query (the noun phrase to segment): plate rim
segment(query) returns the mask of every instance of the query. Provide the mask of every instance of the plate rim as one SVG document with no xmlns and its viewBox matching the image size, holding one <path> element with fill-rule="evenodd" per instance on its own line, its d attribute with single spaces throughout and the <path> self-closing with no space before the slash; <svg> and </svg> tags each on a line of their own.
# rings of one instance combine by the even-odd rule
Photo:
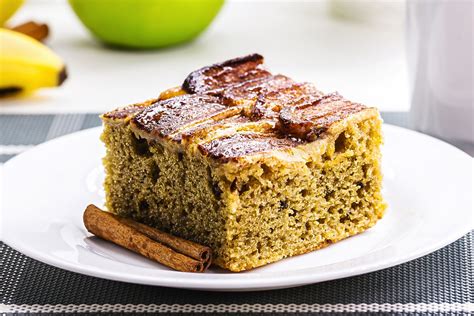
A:
<svg viewBox="0 0 474 316">
<path fill-rule="evenodd" d="M 227 291 L 249 291 L 285 288 L 355 276 L 395 266 L 429 254 L 457 240 L 472 230 L 471 224 L 467 223 L 463 228 L 452 232 L 443 238 L 433 243 L 402 257 L 398 256 L 392 257 L 354 268 L 332 271 L 322 275 L 317 271 L 317 267 L 299 269 L 293 272 L 299 272 L 299 275 L 281 275 L 277 278 L 272 277 L 272 273 L 258 274 L 247 274 L 251 277 L 241 277 L 245 274 L 237 273 L 230 275 L 209 274 L 209 278 L 205 280 L 201 279 L 204 274 L 194 274 L 190 277 L 188 273 L 186 278 L 178 278 L 176 274 L 184 274 L 183 272 L 160 270 L 152 277 L 134 274 L 130 275 L 107 270 L 103 268 L 99 269 L 78 264 L 31 249 L 28 245 L 17 240 L 9 240 L 6 234 L 2 234 L 0 237 L 5 244 L 27 256 L 52 266 L 77 273 L 109 280 L 140 284 L 202 290 Z M 0 167 L 0 175 L 20 157 L 34 150 L 40 150 L 45 146 L 50 146 L 56 142 L 61 142 L 68 138 L 78 137 L 84 134 L 96 132 L 102 128 L 99 126 L 68 134 L 40 144 L 12 158 Z M 473 158 L 458 148 L 440 139 L 405 128 L 384 123 L 385 127 L 405 132 L 414 133 L 449 146 L 467 159 Z M 231 282 L 238 278 L 238 282 Z M 203 281 L 210 282 L 203 285 Z M 1 182 L 0 187 L 3 191 Z M 310 273 L 301 273 L 303 271 Z"/>
</svg>

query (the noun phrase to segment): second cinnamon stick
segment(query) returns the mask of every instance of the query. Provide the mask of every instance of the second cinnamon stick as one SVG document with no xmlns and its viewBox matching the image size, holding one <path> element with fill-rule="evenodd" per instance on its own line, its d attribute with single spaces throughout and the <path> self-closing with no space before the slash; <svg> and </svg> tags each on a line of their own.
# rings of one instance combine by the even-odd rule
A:
<svg viewBox="0 0 474 316">
<path fill-rule="evenodd" d="M 122 218 L 110 213 L 101 210 L 93 205 L 89 205 L 84 212 L 83 219 L 85 225 L 88 231 L 101 238 L 112 242 L 167 266 L 176 270 L 186 272 L 203 272 L 205 268 L 205 264 L 198 260 L 193 259 L 175 251 L 167 246 L 153 240 L 144 234 L 122 222 Z"/>
</svg>

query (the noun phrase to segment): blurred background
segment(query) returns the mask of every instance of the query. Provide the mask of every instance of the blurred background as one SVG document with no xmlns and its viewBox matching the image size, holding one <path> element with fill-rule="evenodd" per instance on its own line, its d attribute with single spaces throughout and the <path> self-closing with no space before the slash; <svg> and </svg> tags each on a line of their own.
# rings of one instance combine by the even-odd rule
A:
<svg viewBox="0 0 474 316">
<path fill-rule="evenodd" d="M 404 32 L 405 4 L 403 0 L 389 1 L 352 1 L 330 0 L 325 1 L 277 0 L 227 0 L 213 22 L 200 36 L 190 42 L 155 50 L 139 50 L 115 49 L 104 45 L 90 34 L 75 14 L 66 0 L 29 0 L 23 5 L 7 24 L 16 25 L 29 21 L 45 22 L 49 27 L 50 33 L 45 43 L 62 58 L 67 67 L 69 77 L 59 89 L 43 89 L 28 97 L 1 99 L 0 113 L 102 112 L 118 106 L 140 101 L 157 96 L 164 89 L 181 84 L 186 75 L 193 70 L 212 63 L 255 52 L 262 54 L 266 59 L 267 65 L 275 72 L 286 74 L 298 81 L 310 81 L 316 83 L 321 90 L 329 92 L 336 90 L 348 98 L 378 107 L 382 110 L 408 110 L 409 106 Z M 129 15 L 140 15 L 132 1 L 119 0 L 115 3 Z M 202 3 L 200 10 L 206 10 L 206 1 L 191 0 Z M 89 5 L 100 0 L 85 0 Z M 155 12 L 156 19 L 161 19 L 160 12 Z M 129 9 L 123 2 L 129 2 Z M 124 23 L 117 19 L 116 24 Z"/>
<path fill-rule="evenodd" d="M 66 67 L 69 76 L 60 87 L 35 90 L 34 93 L 22 93 L 1 98 L 0 114 L 18 114 L 99 113 L 121 106 L 155 97 L 164 89 L 180 84 L 189 72 L 206 65 L 250 53 L 260 53 L 265 57 L 267 66 L 276 73 L 283 73 L 298 81 L 313 81 L 323 92 L 337 91 L 351 100 L 378 107 L 382 111 L 405 112 L 411 110 L 412 127 L 435 136 L 469 145 L 474 153 L 472 88 L 473 82 L 472 21 L 473 1 L 465 0 L 442 1 L 400 0 L 124 0 L 0 0 L 0 8 L 5 14 L 5 4 L 21 3 L 17 12 L 6 22 L 5 27 L 11 28 L 32 21 L 46 25 L 50 33 L 42 40 Z M 11 46 L 4 40 L 0 44 L 0 52 Z"/>
</svg>

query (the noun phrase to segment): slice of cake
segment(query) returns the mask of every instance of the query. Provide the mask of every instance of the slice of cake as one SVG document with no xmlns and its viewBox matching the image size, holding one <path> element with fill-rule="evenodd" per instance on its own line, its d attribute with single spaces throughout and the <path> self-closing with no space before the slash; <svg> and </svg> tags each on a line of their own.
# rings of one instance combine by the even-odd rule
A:
<svg viewBox="0 0 474 316">
<path fill-rule="evenodd" d="M 104 127 L 102 138 L 108 148 L 104 162 L 106 173 L 105 184 L 107 207 L 111 211 L 211 247 L 216 255 L 215 264 L 232 271 L 248 270 L 288 257 L 309 252 L 362 232 L 371 227 L 382 217 L 385 207 L 381 194 L 380 146 L 382 142 L 380 117 L 377 110 L 345 99 L 337 93 L 325 94 L 308 83 L 298 83 L 283 75 L 274 75 L 263 67 L 263 58 L 256 54 L 199 69 L 191 73 L 180 87 L 165 91 L 157 99 L 115 110 L 103 115 Z"/>
</svg>

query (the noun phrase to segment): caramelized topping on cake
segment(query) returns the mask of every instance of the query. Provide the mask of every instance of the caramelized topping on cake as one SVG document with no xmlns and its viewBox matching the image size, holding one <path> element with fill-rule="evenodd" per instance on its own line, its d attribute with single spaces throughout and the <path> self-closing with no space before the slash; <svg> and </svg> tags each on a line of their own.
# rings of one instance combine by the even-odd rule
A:
<svg viewBox="0 0 474 316">
<path fill-rule="evenodd" d="M 240 115 L 227 117 L 221 120 L 208 120 L 189 128 L 178 135 L 175 136 L 174 140 L 183 140 L 181 139 L 189 140 L 197 138 L 205 138 L 207 135 L 216 130 L 236 126 L 240 126 L 251 121 L 247 117 Z"/>
<path fill-rule="evenodd" d="M 223 161 L 229 161 L 236 158 L 253 154 L 272 151 L 276 149 L 282 149 L 294 147 L 302 143 L 297 140 L 288 138 L 278 138 L 271 134 L 270 135 L 255 133 L 238 133 L 233 135 L 222 137 L 200 145 L 198 147 L 202 154 L 209 156 L 209 157 Z"/>
<path fill-rule="evenodd" d="M 204 93 L 212 90 L 225 88 L 225 87 L 247 81 L 270 76 L 271 74 L 262 68 L 263 58 L 260 54 L 253 54 L 247 56 L 233 59 L 206 67 L 197 70 L 188 75 L 183 84 L 182 87 L 187 93 Z"/>
<path fill-rule="evenodd" d="M 196 144 L 201 151 L 210 157 L 227 160 L 239 156 L 294 146 L 319 139 L 335 122 L 345 119 L 351 114 L 367 109 L 363 105 L 351 102 L 336 93 L 326 95 L 308 83 L 297 83 L 283 75 L 274 75 L 263 69 L 263 57 L 255 54 L 213 65 L 194 71 L 187 77 L 182 86 L 167 90 L 161 94 L 159 99 L 142 104 L 134 105 L 107 113 L 103 117 L 107 119 L 131 119 L 131 128 L 145 138 L 166 138 L 178 143 L 184 141 L 188 144 Z"/>
<path fill-rule="evenodd" d="M 226 110 L 226 106 L 220 104 L 219 99 L 215 97 L 206 95 L 184 95 L 159 101 L 137 114 L 132 120 L 132 127 L 145 132 L 156 137 L 166 137 L 178 131 L 189 124 L 198 122 L 214 116 Z"/>
<path fill-rule="evenodd" d="M 163 100 L 178 96 L 186 94 L 186 90 L 185 92 L 181 87 L 182 86 L 178 86 L 166 90 L 161 93 L 158 99 L 161 100 Z"/>
<path fill-rule="evenodd" d="M 221 97 L 224 103 L 231 105 L 236 105 L 250 103 L 254 103 L 259 96 L 264 96 L 289 87 L 295 82 L 291 79 L 282 75 L 278 75 L 242 82 L 225 88 L 215 92 L 215 94 Z"/>
<path fill-rule="evenodd" d="M 314 141 L 335 122 L 343 119 L 354 113 L 355 113 L 367 108 L 361 104 L 353 103 L 345 99 L 337 93 L 333 93 L 320 97 L 316 100 L 295 106 L 289 106 L 285 107 L 280 111 L 276 128 L 280 134 L 299 138 L 308 141 Z"/>
<path fill-rule="evenodd" d="M 142 103 L 134 104 L 113 110 L 102 115 L 102 118 L 112 120 L 124 120 L 131 117 L 157 101 L 157 99 L 152 99 L 146 101 Z"/>
<path fill-rule="evenodd" d="M 308 83 L 295 83 L 291 81 L 274 89 L 265 89 L 259 94 L 255 103 L 251 107 L 249 117 L 254 120 L 270 118 L 278 118 L 280 110 L 285 107 L 295 106 L 300 104 L 312 102 L 317 100 L 324 94 Z"/>
</svg>

